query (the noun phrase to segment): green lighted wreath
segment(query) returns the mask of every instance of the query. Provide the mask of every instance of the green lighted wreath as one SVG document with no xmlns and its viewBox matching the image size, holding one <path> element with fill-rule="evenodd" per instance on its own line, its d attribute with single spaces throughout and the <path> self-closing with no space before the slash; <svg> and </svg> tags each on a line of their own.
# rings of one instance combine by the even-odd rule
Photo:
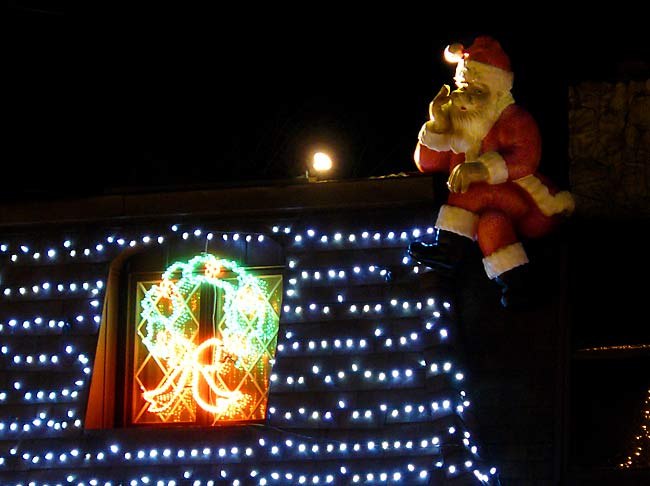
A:
<svg viewBox="0 0 650 486">
<path fill-rule="evenodd" d="M 267 347 L 276 338 L 279 324 L 276 314 L 267 300 L 266 285 L 232 261 L 217 258 L 210 254 L 201 254 L 185 262 L 175 262 L 163 273 L 161 282 L 145 291 L 141 304 L 141 317 L 146 321 L 145 334 L 140 338 L 152 356 L 165 364 L 165 375 L 163 380 L 153 388 L 142 387 L 142 397 L 149 403 L 147 412 L 161 413 L 172 409 L 176 403 L 182 402 L 182 394 L 190 392 L 198 406 L 220 418 L 240 418 L 246 415 L 245 411 L 254 405 L 253 390 L 241 384 L 233 389 L 227 382 L 234 365 L 249 377 L 249 367 L 261 364 L 262 355 L 273 356 Z M 199 342 L 188 324 L 195 317 L 188 303 L 193 293 L 204 283 L 220 290 L 223 296 L 221 325 L 214 327 L 214 335 Z M 205 386 L 210 390 L 206 395 Z"/>
<path fill-rule="evenodd" d="M 187 295 L 198 285 L 205 283 L 222 290 L 224 295 L 223 310 L 225 325 L 221 332 L 221 338 L 225 347 L 236 354 L 238 366 L 242 366 L 248 359 L 258 355 L 264 351 L 266 344 L 277 334 L 277 319 L 267 300 L 264 283 L 248 273 L 235 262 L 217 258 L 211 254 L 201 254 L 185 262 L 174 262 L 162 275 L 162 281 L 146 291 L 141 302 L 141 316 L 146 322 L 146 335 L 141 339 L 152 354 L 169 359 L 174 354 L 170 346 L 170 339 L 178 345 L 185 339 L 186 323 L 192 319 L 192 313 L 186 304 Z M 227 273 L 231 276 L 227 280 L 222 278 Z M 180 271 L 180 279 L 174 280 Z"/>
</svg>

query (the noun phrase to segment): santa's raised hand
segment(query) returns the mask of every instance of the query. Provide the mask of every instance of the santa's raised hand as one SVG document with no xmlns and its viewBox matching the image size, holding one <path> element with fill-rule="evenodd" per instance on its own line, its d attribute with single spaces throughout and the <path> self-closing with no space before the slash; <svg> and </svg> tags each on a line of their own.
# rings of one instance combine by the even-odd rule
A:
<svg viewBox="0 0 650 486">
<path fill-rule="evenodd" d="M 427 123 L 427 130 L 433 133 L 449 133 L 452 128 L 450 117 L 448 111 L 451 100 L 450 96 L 450 88 L 448 85 L 444 84 L 432 101 L 429 106 L 429 115 L 430 119 Z"/>
</svg>

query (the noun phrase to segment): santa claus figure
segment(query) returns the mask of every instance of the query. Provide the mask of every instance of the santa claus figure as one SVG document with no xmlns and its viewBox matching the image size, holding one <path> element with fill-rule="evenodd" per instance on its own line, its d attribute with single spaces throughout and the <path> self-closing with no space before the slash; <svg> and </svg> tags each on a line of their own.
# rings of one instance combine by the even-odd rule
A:
<svg viewBox="0 0 650 486">
<path fill-rule="evenodd" d="M 421 172 L 447 172 L 449 193 L 446 203 L 440 207 L 436 223 L 437 236 L 433 243 L 412 242 L 408 251 L 415 260 L 431 267 L 453 268 L 462 257 L 462 246 L 476 240 L 484 256 L 483 261 L 486 275 L 501 286 L 501 304 L 509 308 L 525 303 L 529 296 L 525 287 L 528 258 L 520 239 L 541 237 L 553 230 L 562 219 L 574 210 L 574 202 L 570 192 L 557 190 L 551 182 L 537 172 L 541 156 L 541 140 L 538 126 L 530 114 L 515 103 L 511 93 L 513 81 L 509 58 L 495 39 L 481 35 L 466 50 L 460 43 L 447 46 L 444 58 L 457 64 L 454 80 L 458 89 L 450 92 L 449 86 L 444 85 L 429 106 L 430 120 L 422 125 L 414 155 L 415 164 Z"/>
</svg>

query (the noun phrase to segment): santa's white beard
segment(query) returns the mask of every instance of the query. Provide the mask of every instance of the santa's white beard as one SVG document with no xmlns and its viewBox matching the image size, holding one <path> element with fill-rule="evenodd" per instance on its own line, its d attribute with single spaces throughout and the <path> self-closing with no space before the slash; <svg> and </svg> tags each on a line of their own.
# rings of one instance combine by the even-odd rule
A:
<svg viewBox="0 0 650 486">
<path fill-rule="evenodd" d="M 485 137 L 498 117 L 498 113 L 496 108 L 496 104 L 492 104 L 476 109 L 463 111 L 457 108 L 452 101 L 449 112 L 453 130 L 450 145 L 452 149 L 455 153 L 470 153 L 473 158 L 478 156 L 481 142 Z"/>
</svg>

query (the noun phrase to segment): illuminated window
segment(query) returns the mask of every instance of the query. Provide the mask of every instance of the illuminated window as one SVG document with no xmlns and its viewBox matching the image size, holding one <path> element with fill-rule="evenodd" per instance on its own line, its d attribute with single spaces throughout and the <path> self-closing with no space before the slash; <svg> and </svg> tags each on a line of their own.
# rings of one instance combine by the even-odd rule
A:
<svg viewBox="0 0 650 486">
<path fill-rule="evenodd" d="M 261 421 L 266 418 L 269 381 L 277 343 L 282 294 L 282 275 L 277 266 L 245 268 L 232 259 L 220 257 L 217 252 L 201 253 L 181 258 L 158 271 L 151 271 L 151 261 L 144 258 L 130 260 L 122 272 L 119 308 L 111 311 L 111 297 L 107 296 L 105 323 L 110 323 L 110 314 L 118 324 L 103 326 L 97 352 L 98 362 L 108 364 L 94 368 L 86 422 L 87 428 L 104 428 L 118 426 L 186 425 L 213 426 Z"/>
<path fill-rule="evenodd" d="M 128 422 L 134 424 L 167 423 L 197 423 L 209 425 L 231 421 L 261 420 L 265 417 L 271 362 L 275 354 L 280 313 L 281 277 L 277 275 L 255 275 L 230 261 L 207 254 L 172 264 L 158 281 L 136 275 L 134 310 L 130 320 L 128 346 L 133 352 L 130 369 L 129 412 Z"/>
</svg>

